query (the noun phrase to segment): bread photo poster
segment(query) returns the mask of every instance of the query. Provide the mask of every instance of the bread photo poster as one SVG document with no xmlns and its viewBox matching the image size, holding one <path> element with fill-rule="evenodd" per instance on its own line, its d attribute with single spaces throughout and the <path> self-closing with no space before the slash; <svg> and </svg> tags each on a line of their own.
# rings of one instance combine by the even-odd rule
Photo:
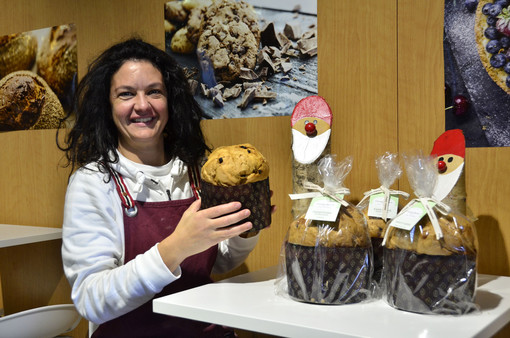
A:
<svg viewBox="0 0 510 338">
<path fill-rule="evenodd" d="M 77 66 L 77 49 L 76 28 L 74 24 L 66 24 L 58 26 L 23 32 L 15 32 L 5 35 L 0 35 L 0 132 L 40 129 L 56 129 L 59 125 L 60 119 L 64 117 L 69 109 L 71 96 L 76 82 Z"/>
<path fill-rule="evenodd" d="M 445 92 L 445 130 L 460 129 L 464 132 L 466 147 L 505 147 L 510 146 L 510 0 L 465 0 L 461 1 L 445 0 L 444 15 L 444 37 L 443 42 L 444 52 Z"/>
<path fill-rule="evenodd" d="M 266 0 L 175 0 L 164 3 L 165 45 L 166 51 L 171 55 L 183 66 L 191 88 L 196 99 L 204 110 L 206 118 L 214 119 L 280 116 L 290 116 L 295 106 L 301 99 L 318 93 L 317 65 L 318 54 L 317 45 L 317 1 L 284 0 L 280 1 Z"/>
</svg>

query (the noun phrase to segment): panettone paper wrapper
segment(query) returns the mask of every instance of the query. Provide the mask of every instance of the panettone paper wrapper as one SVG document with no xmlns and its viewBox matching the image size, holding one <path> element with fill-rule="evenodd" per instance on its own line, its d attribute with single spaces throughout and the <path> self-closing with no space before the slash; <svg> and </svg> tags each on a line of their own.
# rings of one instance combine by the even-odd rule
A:
<svg viewBox="0 0 510 338">
<path fill-rule="evenodd" d="M 260 230 L 270 226 L 271 222 L 271 208 L 269 178 L 261 181 L 235 186 L 230 186 L 226 187 L 213 185 L 207 182 L 201 181 L 201 208 L 204 209 L 226 203 L 236 201 L 241 202 L 243 208 L 249 209 L 251 213 L 249 217 L 235 224 L 236 225 L 249 221 L 253 223 L 253 228 L 247 232 L 251 232 Z"/>
<path fill-rule="evenodd" d="M 459 315 L 477 311 L 478 307 L 474 302 L 476 283 L 476 257 L 468 255 L 437 256 L 420 254 L 411 251 L 400 249 L 390 249 L 384 248 L 384 266 L 385 272 L 384 281 L 387 292 L 386 297 L 388 304 L 395 308 L 411 312 L 433 314 Z"/>
<path fill-rule="evenodd" d="M 318 228 L 317 236 L 313 239 L 315 245 L 306 244 L 289 241 L 291 228 L 290 227 L 282 246 L 279 261 L 279 269 L 275 284 L 275 294 L 297 301 L 318 304 L 341 305 L 365 302 L 372 300 L 375 287 L 372 280 L 373 266 L 373 253 L 366 223 L 360 225 L 365 230 L 357 234 L 366 238 L 348 238 L 346 242 L 356 242 L 360 241 L 365 244 L 354 246 L 326 245 L 328 235 L 336 226 L 341 227 L 340 223 L 336 224 L 307 219 L 303 215 L 296 220 L 305 219 L 306 229 Z M 342 207 L 340 213 L 347 217 L 346 208 Z M 356 236 L 346 233 L 340 236 Z M 351 211 L 358 211 L 351 205 Z M 339 214 L 338 219 L 342 218 Z"/>
<path fill-rule="evenodd" d="M 320 246 L 310 247 L 285 242 L 285 257 L 287 285 L 290 298 L 298 301 L 321 304 L 348 304 L 361 302 L 370 299 L 370 267 L 368 263 L 370 259 L 370 248 L 350 247 L 324 247 Z"/>
</svg>

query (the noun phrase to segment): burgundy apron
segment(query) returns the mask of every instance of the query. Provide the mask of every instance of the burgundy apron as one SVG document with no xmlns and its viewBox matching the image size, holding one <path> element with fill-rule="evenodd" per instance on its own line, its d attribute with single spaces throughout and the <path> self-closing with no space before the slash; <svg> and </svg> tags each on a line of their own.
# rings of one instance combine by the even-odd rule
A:
<svg viewBox="0 0 510 338">
<path fill-rule="evenodd" d="M 124 207 L 125 255 L 125 263 L 150 249 L 156 243 L 161 241 L 174 231 L 184 212 L 196 198 L 197 193 L 193 188 L 195 196 L 187 199 L 158 202 L 146 202 L 134 201 L 128 191 L 120 174 L 111 170 L 118 192 Z M 91 337 L 223 337 L 232 331 L 225 330 L 221 327 L 191 320 L 154 313 L 152 309 L 152 299 L 138 308 L 126 314 L 100 325 Z M 216 258 L 217 246 L 214 246 L 205 251 L 187 258 L 180 265 L 182 273 L 180 278 L 166 286 L 155 298 L 206 284 L 211 282 L 210 274 Z M 193 179 L 192 170 L 190 170 L 190 181 L 195 189 Z"/>
</svg>

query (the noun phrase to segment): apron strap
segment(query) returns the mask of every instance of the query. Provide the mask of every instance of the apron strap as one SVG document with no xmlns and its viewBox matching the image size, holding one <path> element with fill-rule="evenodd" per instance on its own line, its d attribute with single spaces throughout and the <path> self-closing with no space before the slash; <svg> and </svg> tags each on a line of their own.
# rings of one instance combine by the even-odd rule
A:
<svg viewBox="0 0 510 338">
<path fill-rule="evenodd" d="M 134 200 L 129 192 L 125 183 L 121 175 L 116 171 L 107 165 L 103 163 L 103 164 L 110 172 L 116 186 L 116 189 L 121 200 L 121 202 L 125 209 L 126 214 L 130 217 L 136 216 L 137 212 L 137 208 Z M 191 189 L 193 194 L 196 199 L 200 199 L 200 192 L 201 188 L 200 181 L 200 172 L 197 166 L 191 166 L 188 171 Z"/>
<path fill-rule="evenodd" d="M 189 167 L 188 172 L 190 183 L 191 188 L 194 195 L 196 199 L 200 199 L 200 193 L 201 189 L 200 180 L 200 172 L 198 166 L 194 165 L 195 166 Z"/>
<path fill-rule="evenodd" d="M 110 172 L 116 186 L 116 189 L 126 213 L 130 217 L 135 217 L 138 211 L 134 200 L 130 194 L 124 181 L 122 177 L 118 172 L 114 170 L 109 166 L 103 163 L 103 164 Z"/>
</svg>

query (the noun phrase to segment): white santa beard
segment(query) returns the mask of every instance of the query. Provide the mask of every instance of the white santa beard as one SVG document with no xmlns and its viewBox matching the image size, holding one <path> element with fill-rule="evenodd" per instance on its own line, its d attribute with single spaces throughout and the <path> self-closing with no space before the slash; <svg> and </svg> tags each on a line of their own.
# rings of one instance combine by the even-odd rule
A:
<svg viewBox="0 0 510 338">
<path fill-rule="evenodd" d="M 292 149 L 294 155 L 294 159 L 299 162 L 303 164 L 309 164 L 313 162 L 321 155 L 325 148 L 328 143 L 331 132 L 331 129 L 327 130 L 323 133 L 314 137 L 309 137 L 304 135 L 298 131 L 292 128 L 292 134 L 293 138 Z"/>
<path fill-rule="evenodd" d="M 437 181 L 434 189 L 433 196 L 435 199 L 440 201 L 444 199 L 450 192 L 453 188 L 457 182 L 461 174 L 463 169 L 464 163 L 463 163 L 454 170 L 448 174 L 438 175 Z"/>
</svg>

